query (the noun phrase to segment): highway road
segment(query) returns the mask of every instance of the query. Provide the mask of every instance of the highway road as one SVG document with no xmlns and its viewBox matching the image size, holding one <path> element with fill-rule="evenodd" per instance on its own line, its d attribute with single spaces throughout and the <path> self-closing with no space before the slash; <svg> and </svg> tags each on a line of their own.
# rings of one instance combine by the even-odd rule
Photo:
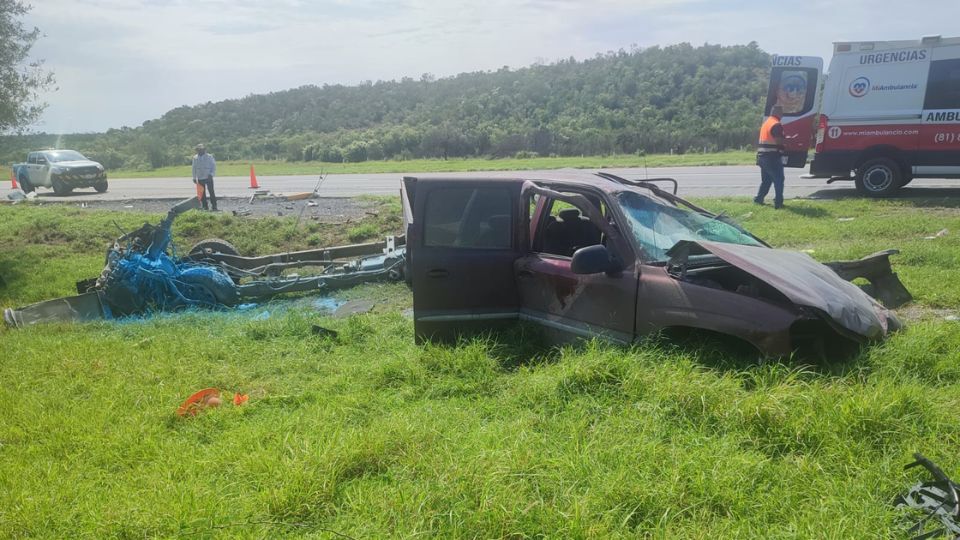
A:
<svg viewBox="0 0 960 540">
<path fill-rule="evenodd" d="M 679 195 L 688 197 L 709 196 L 754 196 L 759 182 L 759 169 L 754 166 L 714 166 L 710 167 L 672 167 L 664 168 L 602 169 L 605 171 L 631 178 L 672 177 L 680 182 Z M 318 191 L 321 197 L 351 197 L 364 194 L 393 195 L 398 193 L 400 178 L 404 175 L 426 177 L 516 177 L 534 179 L 547 179 L 553 176 L 575 174 L 589 174 L 591 170 L 559 170 L 446 173 L 423 173 L 341 174 L 328 176 Z M 50 190 L 40 189 L 38 195 L 43 201 L 110 201 L 164 199 L 182 199 L 195 195 L 195 188 L 189 178 L 110 179 L 109 191 L 102 194 L 95 193 L 92 188 L 78 190 L 66 197 L 56 197 Z M 807 171 L 799 169 L 787 169 L 786 182 L 786 198 L 802 197 L 833 198 L 850 196 L 855 193 L 852 182 L 839 182 L 829 185 L 822 179 L 804 179 L 799 177 Z M 276 194 L 287 194 L 312 191 L 317 184 L 319 176 L 258 176 L 260 187 Z M 960 196 L 960 180 L 919 179 L 914 181 L 904 191 L 904 196 Z M 249 187 L 249 176 L 216 178 L 215 186 L 218 197 L 249 197 L 253 191 Z"/>
</svg>

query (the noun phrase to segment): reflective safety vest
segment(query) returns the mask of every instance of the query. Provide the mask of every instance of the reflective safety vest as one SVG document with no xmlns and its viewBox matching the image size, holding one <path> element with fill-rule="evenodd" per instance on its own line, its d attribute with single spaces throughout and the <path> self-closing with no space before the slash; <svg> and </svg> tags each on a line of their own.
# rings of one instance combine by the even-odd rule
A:
<svg viewBox="0 0 960 540">
<path fill-rule="evenodd" d="M 778 151 L 782 148 L 777 139 L 771 134 L 775 125 L 781 125 L 780 119 L 770 115 L 763 124 L 760 131 L 758 147 L 758 151 L 762 152 L 767 151 Z"/>
</svg>

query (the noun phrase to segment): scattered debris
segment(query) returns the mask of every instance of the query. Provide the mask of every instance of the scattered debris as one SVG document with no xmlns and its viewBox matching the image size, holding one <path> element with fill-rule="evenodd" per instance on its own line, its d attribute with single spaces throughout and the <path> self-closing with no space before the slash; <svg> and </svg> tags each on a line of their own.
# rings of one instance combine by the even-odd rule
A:
<svg viewBox="0 0 960 540">
<path fill-rule="evenodd" d="M 312 325 L 311 330 L 313 334 L 323 337 L 338 338 L 338 332 L 318 325 Z"/>
<path fill-rule="evenodd" d="M 204 409 L 209 408 L 218 407 L 221 403 L 219 388 L 207 388 L 194 393 L 188 397 L 177 409 L 176 414 L 181 417 L 188 416 L 194 416 Z"/>
<path fill-rule="evenodd" d="M 908 530 L 914 540 L 928 539 L 944 535 L 955 539 L 960 533 L 960 501 L 957 494 L 960 486 L 954 482 L 934 463 L 919 453 L 914 453 L 915 462 L 906 465 L 905 470 L 922 465 L 935 479 L 927 482 L 918 482 L 905 493 L 897 496 L 893 501 L 894 507 L 910 513 L 918 520 Z M 933 519 L 939 520 L 939 525 Z M 918 518 L 918 513 L 923 516 Z"/>
<path fill-rule="evenodd" d="M 307 206 L 314 207 L 318 206 L 318 203 L 312 200 L 307 202 Z"/>
<path fill-rule="evenodd" d="M 36 191 L 30 191 L 32 192 L 26 194 L 26 198 L 30 200 L 36 199 L 37 197 L 38 196 Z"/>
<path fill-rule="evenodd" d="M 316 192 L 300 192 L 302 193 L 297 193 L 283 196 L 288 201 L 295 201 L 308 199 L 316 197 Z"/>
<path fill-rule="evenodd" d="M 837 221 L 842 222 L 848 222 L 853 221 L 856 219 L 853 217 L 840 217 L 842 218 L 838 218 Z"/>
<path fill-rule="evenodd" d="M 947 316 L 943 318 L 947 321 L 960 321 L 960 316 L 954 315 L 947 315 Z"/>
<path fill-rule="evenodd" d="M 330 297 L 322 297 L 317 299 L 313 302 L 313 306 L 317 309 L 321 311 L 327 312 L 332 314 L 338 308 L 346 302 Z"/>
<path fill-rule="evenodd" d="M 241 406 L 249 400 L 249 395 L 247 394 L 235 393 L 233 398 L 233 402 L 234 406 Z"/>
<path fill-rule="evenodd" d="M 361 299 L 362 300 L 352 300 L 347 302 L 336 309 L 333 314 L 333 318 L 345 318 L 357 314 L 367 313 L 373 309 L 375 302 Z"/>
<path fill-rule="evenodd" d="M 931 236 L 924 237 L 925 240 L 930 240 L 946 236 L 948 233 L 948 229 L 944 228 L 939 231 L 935 234 Z"/>
<path fill-rule="evenodd" d="M 241 209 L 237 210 L 232 210 L 232 215 L 239 217 L 248 216 L 252 214 L 252 213 L 253 212 L 248 209 Z"/>
<path fill-rule="evenodd" d="M 19 190 L 15 190 L 8 193 L 7 198 L 13 201 L 20 201 L 26 199 L 26 195 L 21 191 Z"/>
</svg>

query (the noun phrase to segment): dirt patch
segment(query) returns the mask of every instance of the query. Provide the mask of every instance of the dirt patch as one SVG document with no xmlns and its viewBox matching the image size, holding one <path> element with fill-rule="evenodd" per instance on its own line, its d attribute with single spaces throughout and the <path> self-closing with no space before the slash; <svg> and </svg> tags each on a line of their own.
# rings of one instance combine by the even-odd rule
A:
<svg viewBox="0 0 960 540">
<path fill-rule="evenodd" d="M 955 309 L 939 308 L 933 308 L 911 303 L 905 307 L 895 310 L 898 316 L 905 321 L 910 322 L 915 322 L 927 320 L 947 320 L 960 322 L 960 311 Z"/>
<path fill-rule="evenodd" d="M 251 198 L 218 198 L 219 212 L 245 217 L 290 216 L 295 217 L 302 214 L 302 219 L 325 223 L 341 223 L 359 220 L 375 212 L 377 205 L 374 201 L 351 198 L 322 198 L 294 201 L 290 201 L 277 197 Z M 169 199 L 139 199 L 120 201 L 44 202 L 27 203 L 39 206 L 51 205 L 92 210 L 123 211 L 161 213 L 166 213 L 176 201 Z"/>
</svg>

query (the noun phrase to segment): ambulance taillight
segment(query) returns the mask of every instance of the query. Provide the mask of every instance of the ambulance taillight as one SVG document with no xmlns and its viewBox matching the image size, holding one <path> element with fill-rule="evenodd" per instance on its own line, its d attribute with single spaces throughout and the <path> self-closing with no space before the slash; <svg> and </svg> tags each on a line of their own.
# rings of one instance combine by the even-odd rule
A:
<svg viewBox="0 0 960 540">
<path fill-rule="evenodd" d="M 819 116 L 818 128 L 816 134 L 815 152 L 818 153 L 823 151 L 823 143 L 828 129 L 829 119 L 827 115 L 821 114 Z"/>
</svg>

